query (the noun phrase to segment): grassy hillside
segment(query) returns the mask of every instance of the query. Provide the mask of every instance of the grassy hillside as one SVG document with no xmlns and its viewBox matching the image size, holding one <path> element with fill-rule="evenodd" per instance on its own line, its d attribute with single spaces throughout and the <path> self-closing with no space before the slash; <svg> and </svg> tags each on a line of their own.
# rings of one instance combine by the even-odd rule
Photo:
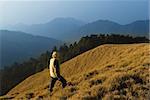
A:
<svg viewBox="0 0 150 100">
<path fill-rule="evenodd" d="M 61 87 L 60 81 L 56 83 L 52 96 L 50 96 L 48 92 L 49 78 L 49 73 L 48 69 L 43 70 L 43 71 L 33 75 L 26 79 L 14 88 L 6 95 L 0 98 L 23 98 L 21 99 L 30 98 L 35 99 L 41 98 L 53 100 L 67 100 L 65 99 L 74 100 L 92 100 L 90 99 L 98 100 L 102 98 L 104 100 L 115 99 L 137 99 L 135 98 L 142 99 L 148 99 L 148 95 L 150 84 L 148 83 L 149 75 L 149 71 L 148 69 L 150 65 L 149 58 L 150 60 L 149 50 L 150 44 L 126 44 L 116 45 L 110 44 L 112 45 L 106 44 L 108 45 L 103 45 L 96 48 L 88 51 L 66 62 L 61 65 L 61 71 L 62 75 L 66 78 L 68 82 L 68 86 L 63 90 Z"/>
</svg>

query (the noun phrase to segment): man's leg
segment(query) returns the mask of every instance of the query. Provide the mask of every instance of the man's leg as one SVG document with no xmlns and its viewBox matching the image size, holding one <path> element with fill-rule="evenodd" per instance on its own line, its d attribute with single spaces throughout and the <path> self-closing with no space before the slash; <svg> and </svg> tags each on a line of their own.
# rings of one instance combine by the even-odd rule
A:
<svg viewBox="0 0 150 100">
<path fill-rule="evenodd" d="M 50 88 L 50 92 L 54 91 L 53 90 L 54 85 L 57 80 L 57 78 L 53 78 L 51 77 L 49 88 Z"/>
<path fill-rule="evenodd" d="M 58 80 L 61 81 L 63 89 L 67 84 L 67 81 L 60 75 L 59 74 Z"/>
</svg>

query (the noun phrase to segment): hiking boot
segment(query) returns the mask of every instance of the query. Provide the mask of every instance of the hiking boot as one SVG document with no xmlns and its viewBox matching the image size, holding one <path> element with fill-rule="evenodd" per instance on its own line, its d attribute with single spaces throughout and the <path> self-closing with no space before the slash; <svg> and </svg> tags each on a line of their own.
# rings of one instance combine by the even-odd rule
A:
<svg viewBox="0 0 150 100">
<path fill-rule="evenodd" d="M 50 93 L 54 90 L 52 89 L 48 90 L 50 91 Z"/>
<path fill-rule="evenodd" d="M 62 86 L 64 89 L 67 85 L 67 83 L 64 83 Z"/>
<path fill-rule="evenodd" d="M 48 95 L 51 96 L 52 96 L 52 94 L 53 90 L 48 90 Z"/>
</svg>

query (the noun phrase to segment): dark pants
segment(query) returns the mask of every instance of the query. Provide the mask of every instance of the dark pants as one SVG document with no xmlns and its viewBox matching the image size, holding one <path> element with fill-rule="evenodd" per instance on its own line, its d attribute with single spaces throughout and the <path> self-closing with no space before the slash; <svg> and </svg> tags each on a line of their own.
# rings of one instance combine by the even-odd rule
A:
<svg viewBox="0 0 150 100">
<path fill-rule="evenodd" d="M 62 84 L 63 89 L 67 84 L 67 81 L 60 75 L 59 74 L 58 78 L 55 78 L 51 77 L 50 84 L 50 86 L 49 86 L 51 93 L 53 90 L 53 88 L 57 80 L 59 80 Z"/>
</svg>

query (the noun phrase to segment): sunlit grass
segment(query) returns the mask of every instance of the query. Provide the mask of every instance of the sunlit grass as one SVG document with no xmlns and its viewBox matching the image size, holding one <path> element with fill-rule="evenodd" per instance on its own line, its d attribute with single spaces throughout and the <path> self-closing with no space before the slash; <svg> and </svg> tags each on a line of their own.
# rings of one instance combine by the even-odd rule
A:
<svg viewBox="0 0 150 100">
<path fill-rule="evenodd" d="M 48 93 L 49 77 L 49 72 L 47 68 L 43 71 L 31 76 L 18 85 L 7 94 L 9 96 L 7 97 L 22 98 L 34 98 L 32 99 L 41 98 L 50 98 L 56 100 L 67 100 L 65 99 L 74 100 L 81 100 L 79 99 L 88 100 L 92 99 L 96 100 L 103 99 L 103 100 L 116 99 L 138 99 L 136 98 L 143 99 L 148 99 L 148 93 L 150 85 L 149 82 L 149 69 L 150 65 L 149 58 L 150 60 L 149 53 L 149 44 L 124 44 L 120 45 L 103 45 L 96 48 L 92 50 L 86 52 L 68 61 L 61 65 L 61 71 L 62 75 L 66 78 L 69 84 L 68 85 L 65 89 L 62 89 L 61 86 L 60 82 L 57 82 L 54 88 L 54 90 L 52 96 Z"/>
</svg>

